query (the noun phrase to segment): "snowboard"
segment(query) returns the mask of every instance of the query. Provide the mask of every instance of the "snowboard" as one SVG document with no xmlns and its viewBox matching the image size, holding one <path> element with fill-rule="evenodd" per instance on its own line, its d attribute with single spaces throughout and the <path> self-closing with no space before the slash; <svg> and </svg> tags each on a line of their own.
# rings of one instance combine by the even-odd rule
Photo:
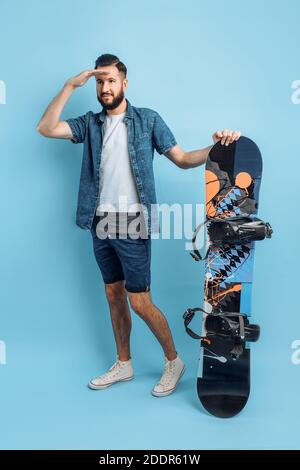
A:
<svg viewBox="0 0 300 470">
<path fill-rule="evenodd" d="M 195 229 L 193 240 L 194 250 L 191 254 L 198 261 L 202 259 L 205 263 L 204 296 L 203 308 L 187 309 L 184 315 L 185 329 L 193 338 L 200 339 L 200 356 L 197 383 L 197 392 L 202 405 L 210 414 L 222 418 L 229 418 L 239 413 L 247 403 L 250 391 L 250 343 L 258 340 L 260 332 L 259 325 L 251 323 L 251 296 L 253 277 L 253 266 L 256 241 L 271 237 L 272 229 L 270 225 L 257 218 L 262 171 L 262 157 L 258 146 L 249 138 L 242 136 L 239 140 L 227 146 L 216 143 L 209 152 L 205 170 L 206 194 L 206 221 Z M 202 313 L 202 331 L 200 336 L 193 332 L 188 326 L 197 311 Z M 205 228 L 206 247 L 205 254 L 201 254 L 197 247 L 197 234 Z"/>
</svg>

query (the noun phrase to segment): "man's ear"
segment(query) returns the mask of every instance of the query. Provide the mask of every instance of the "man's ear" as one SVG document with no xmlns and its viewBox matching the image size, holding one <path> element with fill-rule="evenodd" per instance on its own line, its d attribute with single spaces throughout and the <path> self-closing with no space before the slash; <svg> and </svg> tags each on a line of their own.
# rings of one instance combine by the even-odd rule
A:
<svg viewBox="0 0 300 470">
<path fill-rule="evenodd" d="M 128 87 L 128 80 L 126 79 L 123 80 L 123 85 L 124 89 L 127 89 Z"/>
</svg>

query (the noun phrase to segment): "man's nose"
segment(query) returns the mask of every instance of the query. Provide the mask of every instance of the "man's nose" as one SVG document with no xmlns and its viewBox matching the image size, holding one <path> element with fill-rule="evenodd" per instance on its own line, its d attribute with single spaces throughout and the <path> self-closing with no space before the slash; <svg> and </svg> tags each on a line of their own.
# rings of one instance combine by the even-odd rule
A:
<svg viewBox="0 0 300 470">
<path fill-rule="evenodd" d="M 109 85 L 108 83 L 104 83 L 102 86 L 102 94 L 108 92 L 109 92 Z"/>
</svg>

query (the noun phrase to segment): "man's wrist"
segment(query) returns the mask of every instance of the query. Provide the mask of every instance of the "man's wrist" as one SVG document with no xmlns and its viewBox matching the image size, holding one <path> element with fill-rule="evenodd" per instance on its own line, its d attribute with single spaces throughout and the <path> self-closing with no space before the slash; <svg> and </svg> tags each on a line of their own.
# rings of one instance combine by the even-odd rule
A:
<svg viewBox="0 0 300 470">
<path fill-rule="evenodd" d="M 76 87 L 75 87 L 70 83 L 68 81 L 64 84 L 63 89 L 68 91 L 70 92 L 73 92 L 74 91 Z"/>
</svg>

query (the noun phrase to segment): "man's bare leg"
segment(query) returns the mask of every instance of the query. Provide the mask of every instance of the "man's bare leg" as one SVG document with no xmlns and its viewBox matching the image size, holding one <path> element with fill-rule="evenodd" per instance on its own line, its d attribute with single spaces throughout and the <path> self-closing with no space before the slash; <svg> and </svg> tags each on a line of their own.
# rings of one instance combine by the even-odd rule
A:
<svg viewBox="0 0 300 470">
<path fill-rule="evenodd" d="M 127 361 L 131 358 L 130 351 L 130 336 L 132 323 L 131 320 L 131 316 L 128 304 L 126 291 L 124 287 L 124 281 L 119 281 L 111 284 L 105 284 L 105 290 L 107 299 L 109 304 L 111 319 L 118 355 L 120 361 Z"/>
<path fill-rule="evenodd" d="M 169 361 L 174 360 L 177 356 L 177 354 L 170 329 L 167 321 L 163 314 L 152 302 L 150 292 L 134 293 L 127 292 L 130 300 L 131 306 L 136 313 L 145 321 L 160 343 L 164 351 L 166 357 Z"/>
</svg>

